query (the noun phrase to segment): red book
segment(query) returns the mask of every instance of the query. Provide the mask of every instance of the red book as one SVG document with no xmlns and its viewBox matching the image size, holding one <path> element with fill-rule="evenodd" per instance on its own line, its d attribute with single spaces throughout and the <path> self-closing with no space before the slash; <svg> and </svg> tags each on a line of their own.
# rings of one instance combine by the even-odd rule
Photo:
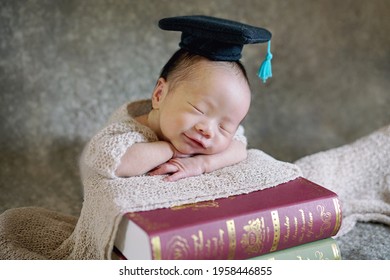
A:
<svg viewBox="0 0 390 280">
<path fill-rule="evenodd" d="M 158 209 L 149 211 L 126 213 L 119 226 L 115 246 L 128 259 L 246 259 L 299 245 L 333 236 L 337 233 L 341 225 L 342 214 L 337 194 L 304 178 L 300 177 L 289 182 L 270 188 L 245 194 L 170 208 Z"/>
</svg>

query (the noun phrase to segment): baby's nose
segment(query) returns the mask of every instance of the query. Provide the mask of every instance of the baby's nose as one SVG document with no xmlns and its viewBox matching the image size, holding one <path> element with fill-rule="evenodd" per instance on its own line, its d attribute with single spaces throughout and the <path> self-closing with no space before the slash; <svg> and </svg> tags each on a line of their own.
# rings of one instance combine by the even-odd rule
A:
<svg viewBox="0 0 390 280">
<path fill-rule="evenodd" d="M 196 123 L 195 129 L 206 138 L 208 139 L 213 137 L 213 131 L 211 123 L 198 123 L 197 125 Z"/>
</svg>

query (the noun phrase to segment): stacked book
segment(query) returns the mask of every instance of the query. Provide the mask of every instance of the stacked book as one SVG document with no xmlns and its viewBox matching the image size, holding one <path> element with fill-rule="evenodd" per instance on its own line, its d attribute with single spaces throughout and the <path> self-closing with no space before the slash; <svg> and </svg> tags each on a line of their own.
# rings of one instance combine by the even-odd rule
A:
<svg viewBox="0 0 390 280">
<path fill-rule="evenodd" d="M 339 247 L 333 237 L 338 231 L 341 225 L 342 216 L 340 205 L 337 194 L 304 178 L 300 177 L 289 182 L 270 188 L 245 194 L 175 207 L 139 212 L 127 213 L 123 218 L 118 228 L 113 254 L 113 259 L 134 259 L 138 260 L 151 259 L 165 260 L 190 259 L 330 259 L 341 259 Z"/>
</svg>

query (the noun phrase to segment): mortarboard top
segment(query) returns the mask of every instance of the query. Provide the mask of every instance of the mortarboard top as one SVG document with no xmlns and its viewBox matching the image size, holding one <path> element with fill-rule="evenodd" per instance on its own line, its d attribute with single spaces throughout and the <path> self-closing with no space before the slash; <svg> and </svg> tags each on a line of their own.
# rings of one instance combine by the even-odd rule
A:
<svg viewBox="0 0 390 280">
<path fill-rule="evenodd" d="M 265 81 L 267 77 L 272 77 L 270 61 L 273 55 L 270 52 L 270 41 L 272 34 L 266 29 L 249 25 L 235 21 L 207 16 L 197 15 L 192 16 L 183 16 L 164 18 L 159 21 L 159 27 L 164 30 L 177 31 L 182 32 L 181 39 L 179 44 L 180 48 L 184 49 L 192 53 L 203 56 L 211 60 L 218 61 L 238 61 L 241 57 L 242 48 L 246 44 L 251 44 L 268 42 L 268 54 L 259 72 L 259 76 Z"/>
</svg>

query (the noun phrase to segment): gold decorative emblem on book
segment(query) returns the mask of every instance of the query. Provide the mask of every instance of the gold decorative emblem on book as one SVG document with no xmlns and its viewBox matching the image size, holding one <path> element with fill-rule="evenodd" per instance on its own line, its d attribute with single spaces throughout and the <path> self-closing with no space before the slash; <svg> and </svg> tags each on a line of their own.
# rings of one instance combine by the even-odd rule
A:
<svg viewBox="0 0 390 280">
<path fill-rule="evenodd" d="M 250 220 L 247 225 L 243 227 L 246 233 L 244 233 L 241 240 L 241 244 L 245 252 L 249 255 L 255 255 L 262 251 L 264 245 L 266 234 L 264 220 L 263 216 L 261 219 L 258 218 L 254 220 Z"/>
<path fill-rule="evenodd" d="M 281 233 L 280 224 L 279 215 L 277 210 L 273 210 L 275 211 L 271 211 L 271 214 L 273 226 L 274 236 L 272 246 L 270 252 L 277 250 L 279 244 L 280 238 L 280 231 Z"/>
<path fill-rule="evenodd" d="M 341 260 L 341 254 L 338 246 L 336 245 L 338 244 L 332 244 L 332 247 L 331 245 L 333 254 L 335 260 Z"/>
<path fill-rule="evenodd" d="M 175 260 L 179 260 L 188 259 L 189 257 L 189 252 L 190 248 L 186 239 L 182 237 L 177 235 L 178 236 L 173 236 L 171 240 L 167 243 L 167 247 L 168 259 Z"/>
<path fill-rule="evenodd" d="M 236 233 L 234 220 L 227 220 L 226 223 L 228 234 L 229 244 L 228 259 L 234 259 L 235 255 L 236 247 Z"/>
</svg>

